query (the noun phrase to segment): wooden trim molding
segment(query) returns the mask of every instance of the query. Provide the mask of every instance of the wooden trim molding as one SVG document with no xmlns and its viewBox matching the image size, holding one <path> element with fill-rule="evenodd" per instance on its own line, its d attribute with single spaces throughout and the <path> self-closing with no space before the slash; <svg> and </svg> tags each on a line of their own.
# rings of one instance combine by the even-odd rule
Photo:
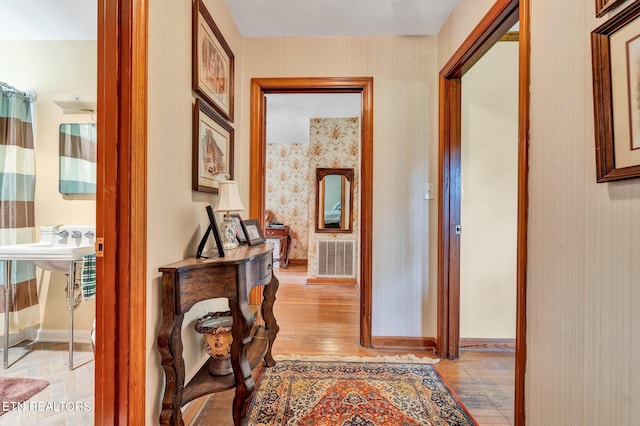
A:
<svg viewBox="0 0 640 426">
<path fill-rule="evenodd" d="M 265 204 L 266 141 L 265 122 L 266 106 L 265 95 L 269 93 L 362 93 L 361 171 L 360 248 L 361 252 L 360 281 L 361 286 L 360 317 L 360 343 L 365 347 L 371 347 L 372 301 L 372 281 L 373 177 L 373 77 L 320 77 L 318 78 L 255 78 L 251 79 L 250 132 L 250 200 L 249 215 L 263 220 Z M 260 303 L 258 293 L 252 292 L 249 303 Z"/>
<path fill-rule="evenodd" d="M 378 349 L 394 349 L 417 350 L 436 350 L 436 339 L 433 337 L 408 337 L 386 336 L 376 336 L 372 338 L 372 347 Z"/>
<path fill-rule="evenodd" d="M 308 277 L 306 281 L 307 284 L 318 285 L 318 284 L 335 285 L 355 285 L 358 281 L 354 278 L 318 278 Z"/>
<path fill-rule="evenodd" d="M 147 103 L 147 0 L 119 0 L 98 3 L 98 140 L 110 143 L 98 143 L 96 211 L 96 236 L 104 238 L 104 257 L 97 258 L 97 269 L 95 383 L 95 406 L 94 417 L 96 425 L 145 424 L 146 342 L 146 211 Z"/>
<path fill-rule="evenodd" d="M 461 350 L 473 350 L 477 351 L 481 350 L 508 351 L 515 351 L 516 347 L 516 341 L 512 338 L 460 338 L 460 346 Z"/>
<path fill-rule="evenodd" d="M 527 350 L 526 340 L 527 312 L 527 264 L 528 256 L 527 245 L 528 237 L 529 171 L 529 140 L 530 118 L 530 6 L 531 0 L 520 0 L 519 15 L 520 30 L 519 53 L 519 90 L 518 157 L 517 242 L 517 262 L 516 283 L 517 287 L 516 334 L 516 350 L 514 410 L 514 425 L 521 426 L 526 425 L 525 406 L 525 381 Z"/>
<path fill-rule="evenodd" d="M 518 30 L 513 32 L 509 32 L 502 36 L 499 41 L 504 42 L 518 42 L 519 40 L 519 34 Z"/>
<path fill-rule="evenodd" d="M 308 264 L 308 259 L 289 259 L 289 266 L 307 266 Z"/>
<path fill-rule="evenodd" d="M 527 217 L 528 203 L 529 88 L 530 81 L 530 0 L 498 0 L 440 71 L 439 128 L 439 168 L 440 172 L 438 226 L 438 330 L 437 351 L 441 357 L 454 359 L 459 356 L 460 262 L 460 241 L 454 226 L 459 224 L 460 206 L 460 184 L 461 78 L 482 56 L 493 45 L 519 21 L 519 134 L 518 167 L 517 258 L 517 281 L 515 403 L 514 425 L 525 425 L 526 314 Z"/>
</svg>

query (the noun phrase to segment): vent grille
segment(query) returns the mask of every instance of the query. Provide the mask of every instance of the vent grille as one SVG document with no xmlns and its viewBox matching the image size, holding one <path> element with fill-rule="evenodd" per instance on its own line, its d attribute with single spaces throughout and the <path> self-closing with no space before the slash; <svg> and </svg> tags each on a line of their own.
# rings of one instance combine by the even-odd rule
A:
<svg viewBox="0 0 640 426">
<path fill-rule="evenodd" d="M 317 240 L 317 277 L 355 277 L 355 240 Z"/>
</svg>

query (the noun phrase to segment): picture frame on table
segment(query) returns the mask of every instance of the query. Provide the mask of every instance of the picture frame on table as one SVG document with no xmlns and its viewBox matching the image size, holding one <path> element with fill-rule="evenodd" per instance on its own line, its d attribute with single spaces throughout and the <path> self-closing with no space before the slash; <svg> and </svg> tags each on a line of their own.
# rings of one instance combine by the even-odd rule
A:
<svg viewBox="0 0 640 426">
<path fill-rule="evenodd" d="M 250 219 L 248 220 L 242 220 L 241 224 L 249 246 L 253 246 L 261 244 L 265 242 L 266 240 L 261 229 L 259 221 L 256 219 Z"/>
<path fill-rule="evenodd" d="M 218 193 L 218 180 L 233 179 L 234 147 L 234 128 L 223 119 L 208 105 L 200 99 L 196 99 L 193 107 L 192 164 L 192 187 L 194 191 Z"/>
<path fill-rule="evenodd" d="M 193 4 L 192 21 L 192 88 L 227 120 L 232 123 L 234 119 L 234 55 L 205 5 L 203 0 L 194 0 Z"/>
<path fill-rule="evenodd" d="M 637 0 L 591 33 L 594 107 L 595 138 L 597 182 L 603 182 L 640 177 L 640 0 Z"/>
<path fill-rule="evenodd" d="M 236 214 L 230 214 L 234 222 L 236 229 L 236 237 L 238 241 L 239 244 L 248 244 L 248 242 L 242 226 L 242 220 L 240 215 Z"/>
<path fill-rule="evenodd" d="M 627 0 L 595 0 L 596 14 L 597 17 L 602 17 L 615 8 Z"/>
<path fill-rule="evenodd" d="M 196 258 L 209 258 L 210 256 L 203 255 L 204 249 L 206 245 L 208 238 L 209 234 L 213 234 L 216 246 L 217 254 L 218 257 L 224 257 L 225 255 L 223 246 L 222 241 L 222 237 L 220 233 L 219 229 L 213 210 L 212 206 L 206 206 L 206 210 L 209 221 L 209 224 L 205 232 L 202 237 L 197 249 Z"/>
</svg>

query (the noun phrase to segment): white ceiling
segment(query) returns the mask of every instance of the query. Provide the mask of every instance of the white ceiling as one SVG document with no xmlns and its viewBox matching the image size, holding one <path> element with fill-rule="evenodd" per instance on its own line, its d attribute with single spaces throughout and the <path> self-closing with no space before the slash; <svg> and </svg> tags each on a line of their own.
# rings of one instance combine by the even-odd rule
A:
<svg viewBox="0 0 640 426">
<path fill-rule="evenodd" d="M 341 118 L 360 117 L 362 105 L 361 94 L 267 94 L 267 143 L 309 143 L 309 119 L 314 118 Z"/>
<path fill-rule="evenodd" d="M 243 36 L 248 37 L 293 36 L 366 36 L 389 35 L 436 35 L 458 0 L 225 0 Z M 92 40 L 97 38 L 97 0 L 0 0 L 0 40 Z M 150 0 L 150 7 L 154 7 L 154 1 Z"/>
<path fill-rule="evenodd" d="M 436 35 L 459 0 L 225 0 L 242 35 L 246 37 L 297 36 L 371 36 L 394 35 Z"/>
</svg>

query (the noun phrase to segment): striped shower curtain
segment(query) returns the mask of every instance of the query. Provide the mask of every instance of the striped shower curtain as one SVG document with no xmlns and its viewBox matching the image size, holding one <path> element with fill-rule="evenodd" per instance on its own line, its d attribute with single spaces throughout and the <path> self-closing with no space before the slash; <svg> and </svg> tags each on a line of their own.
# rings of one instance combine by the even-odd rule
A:
<svg viewBox="0 0 640 426">
<path fill-rule="evenodd" d="M 0 82 L 1 95 L 0 102 L 0 245 L 16 244 L 34 242 L 35 153 L 32 120 L 33 110 L 32 106 L 35 96 L 19 90 Z M 9 334 L 18 333 L 28 328 L 39 324 L 39 311 L 35 270 L 35 266 L 27 262 L 17 261 L 12 264 L 12 294 L 9 310 Z M 5 263 L 0 261 L 0 330 L 5 334 L 5 288 L 6 282 Z"/>
</svg>

